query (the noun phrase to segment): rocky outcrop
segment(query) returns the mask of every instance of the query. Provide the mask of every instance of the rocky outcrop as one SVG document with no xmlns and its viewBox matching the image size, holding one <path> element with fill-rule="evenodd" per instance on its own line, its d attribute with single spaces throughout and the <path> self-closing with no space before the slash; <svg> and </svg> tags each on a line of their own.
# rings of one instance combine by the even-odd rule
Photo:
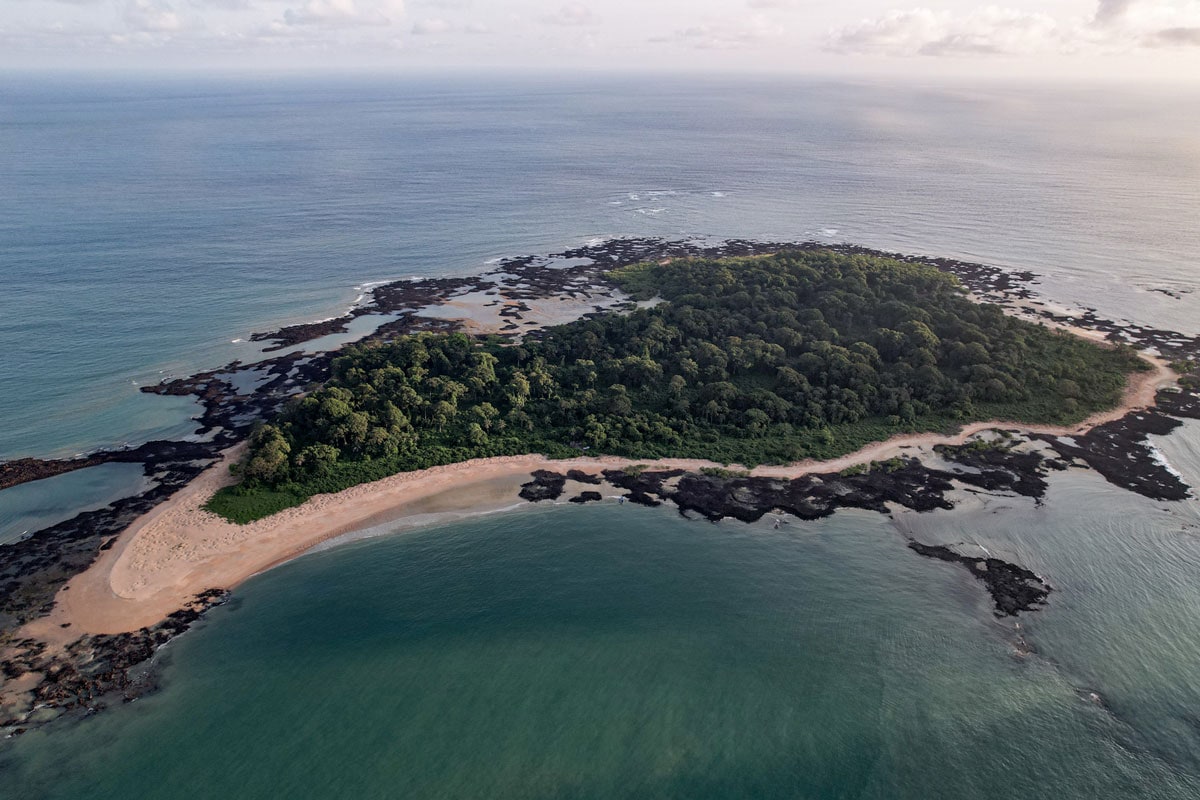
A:
<svg viewBox="0 0 1200 800">
<path fill-rule="evenodd" d="M 963 566 L 977 579 L 983 582 L 992 598 L 997 616 L 1015 616 L 1020 612 L 1033 610 L 1045 604 L 1052 587 L 1032 571 L 1011 563 L 992 557 L 983 558 L 964 556 L 945 546 L 927 545 L 911 540 L 907 546 L 919 555 Z"/>
<path fill-rule="evenodd" d="M 19 735 L 29 724 L 34 713 L 39 724 L 64 713 L 94 713 L 114 701 L 128 702 L 154 688 L 153 674 L 135 674 L 135 668 L 149 661 L 157 649 L 195 624 L 208 609 L 224 602 L 228 596 L 227 591 L 214 589 L 198 594 L 192 602 L 156 625 L 129 633 L 110 635 L 84 635 L 67 645 L 63 652 L 48 656 L 45 644 L 29 639 L 13 643 L 0 665 L 0 674 L 10 681 L 32 674 L 38 679 L 31 689 L 20 694 L 10 692 L 0 693 L 6 715 L 0 719 L 0 730 Z"/>
</svg>

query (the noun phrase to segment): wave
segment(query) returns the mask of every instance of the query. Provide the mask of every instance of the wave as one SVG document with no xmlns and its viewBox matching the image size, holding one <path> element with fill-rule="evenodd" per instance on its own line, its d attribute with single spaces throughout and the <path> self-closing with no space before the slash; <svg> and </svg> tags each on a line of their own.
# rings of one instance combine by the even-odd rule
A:
<svg viewBox="0 0 1200 800">
<path fill-rule="evenodd" d="M 715 198 L 721 198 L 727 196 L 725 192 L 719 191 L 713 191 L 709 194 Z"/>
<path fill-rule="evenodd" d="M 1171 465 L 1163 452 L 1156 446 L 1152 444 L 1148 444 L 1146 448 L 1150 451 L 1151 459 L 1171 474 L 1183 481 L 1185 480 L 1183 475 Z"/>
<path fill-rule="evenodd" d="M 305 555 L 330 550 L 348 543 L 385 536 L 407 533 L 436 526 L 512 512 L 532 508 L 527 501 L 518 501 L 502 506 L 486 506 L 457 511 L 443 511 L 409 515 L 404 514 L 391 521 L 347 532 L 318 543 L 296 556 Z"/>
</svg>

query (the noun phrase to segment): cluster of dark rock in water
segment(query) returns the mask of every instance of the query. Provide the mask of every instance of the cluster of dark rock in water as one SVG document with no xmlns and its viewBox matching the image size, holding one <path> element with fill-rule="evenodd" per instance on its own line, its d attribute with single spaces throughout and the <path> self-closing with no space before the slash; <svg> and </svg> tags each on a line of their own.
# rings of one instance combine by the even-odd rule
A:
<svg viewBox="0 0 1200 800">
<path fill-rule="evenodd" d="M 86 714 L 96 713 L 112 702 L 130 702 L 154 688 L 154 673 L 145 669 L 139 675 L 135 668 L 146 664 L 160 647 L 187 630 L 210 608 L 225 602 L 229 593 L 225 590 L 211 589 L 198 594 L 186 607 L 179 609 L 157 624 L 132 632 L 117 634 L 84 635 L 70 643 L 62 654 L 50 656 L 44 643 L 29 638 L 10 643 L 8 657 L 0 662 L 0 674 L 9 681 L 31 672 L 39 673 L 44 677 L 33 691 L 34 708 L 41 710 L 47 721 L 65 711 L 73 710 Z M 8 720 L 0 719 L 0 729 L 8 729 L 11 736 L 23 733 L 26 726 L 43 721 L 27 713 Z"/>
<path fill-rule="evenodd" d="M 564 492 L 568 480 L 596 485 L 602 481 L 625 492 L 622 499 L 650 507 L 672 502 L 684 516 L 698 516 L 713 522 L 728 518 L 754 523 L 769 513 L 788 514 L 805 521 L 830 516 L 839 508 L 858 508 L 890 515 L 892 505 L 918 511 L 954 508 L 947 494 L 959 484 L 989 492 L 1002 492 L 1041 499 L 1047 490 L 1047 469 L 1066 470 L 1070 462 L 1000 445 L 986 448 L 939 446 L 940 456 L 963 467 L 952 471 L 932 468 L 909 456 L 882 463 L 860 473 L 814 473 L 791 479 L 769 477 L 710 475 L 682 470 L 610 469 L 597 476 L 574 470 L 564 474 L 546 470 L 535 471 L 519 495 L 529 501 L 557 500 Z M 988 587 L 998 616 L 1012 616 L 1043 604 L 1052 587 L 1028 569 L 991 557 L 984 559 L 959 555 L 950 548 L 909 541 L 909 547 L 921 555 L 964 565 Z M 589 491 L 568 499 L 571 503 L 603 499 L 599 492 Z"/>
<path fill-rule="evenodd" d="M 254 424 L 277 413 L 291 397 L 328 378 L 336 352 L 292 351 L 249 364 L 237 363 L 142 389 L 157 394 L 196 397 L 202 408 L 196 439 L 150 442 L 133 449 L 101 450 L 73 460 L 18 459 L 0 464 L 0 489 L 103 463 L 141 463 L 154 484 L 146 492 L 77 516 L 0 549 L 0 639 L 13 654 L 0 668 L 7 679 L 33 668 L 47 676 L 37 691 L 38 702 L 49 708 L 96 708 L 102 695 L 133 696 L 142 685 L 130 679 L 130 668 L 146 660 L 159 645 L 185 630 L 210 606 L 225 599 L 222 592 L 208 592 L 158 626 L 114 637 L 82 636 L 62 657 L 48 660 L 34 642 L 13 642 L 12 635 L 23 623 L 47 614 L 60 587 L 88 566 L 135 519 L 175 493 L 218 459 L 222 451 L 245 438 Z M 955 484 L 1040 498 L 1045 493 L 1045 470 L 1083 462 L 1114 484 L 1156 499 L 1181 500 L 1190 490 L 1147 446 L 1147 435 L 1169 433 L 1184 418 L 1200 418 L 1200 396 L 1192 389 L 1159 392 L 1155 409 L 1130 414 L 1071 439 L 1039 436 L 1060 458 L 1009 449 L 947 449 L 944 456 L 969 468 L 954 472 L 932 469 L 911 458 L 853 475 L 823 474 L 788 480 L 660 471 L 606 471 L 604 475 L 537 473 L 521 492 L 529 500 L 558 497 L 567 479 L 594 484 L 604 481 L 623 490 L 631 502 L 655 505 L 669 500 L 685 514 L 753 521 L 774 510 L 813 520 L 846 506 L 887 512 L 889 503 L 920 511 L 953 506 L 946 494 Z M 1105 332 L 1110 340 L 1154 350 L 1170 360 L 1200 362 L 1200 339 L 1164 330 L 1103 320 L 1090 309 L 1080 317 L 1063 317 L 1031 304 L 1036 275 L 954 260 L 885 253 L 848 245 L 731 241 L 716 243 L 637 238 L 606 241 L 547 257 L 527 256 L 500 261 L 492 272 L 476 276 L 399 281 L 376 287 L 367 303 L 338 318 L 252 335 L 272 353 L 347 330 L 349 323 L 368 314 L 390 317 L 364 340 L 379 341 L 420 331 L 453 329 L 455 323 L 421 316 L 420 310 L 453 296 L 476 292 L 499 294 L 516 303 L 503 310 L 508 337 L 539 335 L 523 326 L 524 300 L 564 296 L 608 300 L 592 313 L 611 311 L 616 289 L 604 277 L 610 269 L 662 258 L 747 256 L 781 251 L 827 249 L 926 264 L 955 275 L 973 294 L 1041 318 Z M 1044 602 L 1051 587 L 1030 571 L 998 559 L 965 557 L 948 547 L 909 543 L 915 553 L 964 566 L 985 584 L 1000 615 L 1027 611 Z M 599 492 L 589 490 L 569 499 L 578 503 L 603 499 Z M 0 723 L 11 730 L 26 716 Z"/>
</svg>

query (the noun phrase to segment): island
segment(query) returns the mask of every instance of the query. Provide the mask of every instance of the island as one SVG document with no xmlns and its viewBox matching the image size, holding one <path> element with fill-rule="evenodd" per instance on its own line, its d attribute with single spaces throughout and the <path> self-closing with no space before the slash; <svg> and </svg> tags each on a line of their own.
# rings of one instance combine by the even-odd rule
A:
<svg viewBox="0 0 1200 800">
<path fill-rule="evenodd" d="M 608 275 L 639 307 L 548 328 L 517 342 L 455 333 L 422 333 L 350 348 L 333 362 L 331 379 L 255 431 L 246 460 L 237 467 L 242 482 L 219 491 L 206 507 L 234 522 L 249 522 L 309 499 L 393 474 L 482 458 L 538 453 L 559 459 L 593 453 L 642 460 L 686 458 L 747 467 L 836 458 L 900 433 L 956 430 L 961 424 L 982 420 L 1064 425 L 1117 406 L 1129 373 L 1153 369 L 1128 346 L 1102 347 L 1083 338 L 1006 315 L 999 307 L 971 302 L 955 277 L 929 266 L 827 251 L 786 251 L 758 257 L 667 260 L 624 267 Z"/>
<path fill-rule="evenodd" d="M 952 508 L 964 490 L 1043 498 L 1050 471 L 1091 468 L 1116 485 L 1168 502 L 1188 496 L 1189 487 L 1159 459 L 1148 439 L 1200 415 L 1200 340 L 1181 334 L 1101 319 L 1088 309 L 1072 316 L 1034 298 L 1031 276 L 980 265 L 812 243 L 609 241 L 547 257 L 509 258 L 481 276 L 400 281 L 376 287 L 371 301 L 343 317 L 255 335 L 277 354 L 148 387 L 147 392 L 197 396 L 204 408 L 197 437 L 88 454 L 73 460 L 24 459 L 0 465 L 0 487 L 111 461 L 142 462 L 153 488 L 0 548 L 0 728 L 13 734 L 65 712 L 88 713 L 153 688 L 152 672 L 134 670 L 248 578 L 331 540 L 378 525 L 387 530 L 529 502 L 672 504 L 689 518 L 753 522 L 771 514 L 777 527 L 855 507 L 884 514 Z M 911 553 L 944 562 L 984 588 L 997 619 L 1036 609 L 1054 591 L 1048 580 L 1021 565 L 909 540 Z M 369 314 L 387 315 L 373 333 L 353 345 L 320 349 L 320 339 Z M 1014 628 L 1014 651 L 1028 649 Z"/>
</svg>

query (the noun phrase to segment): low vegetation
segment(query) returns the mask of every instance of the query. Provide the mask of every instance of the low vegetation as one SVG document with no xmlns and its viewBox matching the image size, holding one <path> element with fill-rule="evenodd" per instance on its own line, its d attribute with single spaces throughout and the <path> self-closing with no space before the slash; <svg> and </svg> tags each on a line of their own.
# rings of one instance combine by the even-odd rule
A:
<svg viewBox="0 0 1200 800">
<path fill-rule="evenodd" d="M 554 458 L 603 453 L 641 459 L 684 457 L 747 465 L 836 457 L 902 431 L 951 431 L 964 421 L 988 419 L 1067 424 L 1117 404 L 1128 373 L 1147 366 L 1127 347 L 1109 348 L 1004 315 L 999 307 L 969 302 L 955 278 L 933 268 L 878 258 L 819 252 L 790 252 L 768 257 L 641 264 L 614 272 L 613 279 L 636 299 L 660 298 L 666 302 L 627 314 L 611 314 L 548 329 L 540 339 L 515 345 L 458 334 L 419 334 L 385 344 L 351 347 L 334 362 L 333 378 L 254 433 L 239 485 L 219 492 L 208 507 L 238 523 L 260 518 L 308 498 L 399 472 L 489 456 L 538 452 Z"/>
</svg>

